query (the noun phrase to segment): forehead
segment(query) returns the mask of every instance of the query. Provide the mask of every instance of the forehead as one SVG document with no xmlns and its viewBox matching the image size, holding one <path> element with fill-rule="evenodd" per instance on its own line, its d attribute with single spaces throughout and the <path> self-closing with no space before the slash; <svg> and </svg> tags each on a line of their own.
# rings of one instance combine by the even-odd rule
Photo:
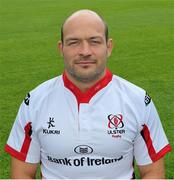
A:
<svg viewBox="0 0 174 180">
<path fill-rule="evenodd" d="M 105 26 L 102 20 L 98 17 L 94 15 L 84 14 L 86 15 L 81 15 L 73 17 L 70 17 L 65 23 L 63 27 L 63 31 L 64 39 L 72 37 L 81 38 L 87 38 L 97 36 L 101 37 L 105 37 Z"/>
</svg>

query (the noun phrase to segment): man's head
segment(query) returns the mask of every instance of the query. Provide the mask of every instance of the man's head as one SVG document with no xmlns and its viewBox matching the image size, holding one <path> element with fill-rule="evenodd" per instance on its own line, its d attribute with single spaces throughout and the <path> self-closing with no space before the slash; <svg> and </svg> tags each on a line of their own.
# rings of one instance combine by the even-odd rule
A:
<svg viewBox="0 0 174 180">
<path fill-rule="evenodd" d="M 106 24 L 102 18 L 96 13 L 92 11 L 88 10 L 81 10 L 74 13 L 66 19 L 62 27 L 62 39 L 59 43 L 59 49 L 64 58 L 65 70 L 68 75 L 78 81 L 85 82 L 95 81 L 101 78 L 104 74 L 106 67 L 107 58 L 110 56 L 112 49 L 112 40 L 108 38 L 108 29 Z"/>
<path fill-rule="evenodd" d="M 82 10 L 78 11 L 71 15 L 78 15 L 78 13 L 81 13 L 86 12 L 91 13 L 99 17 L 101 21 L 102 21 L 104 26 L 105 34 L 106 41 L 108 41 L 109 32 L 108 31 L 108 26 L 102 17 L 94 12 L 89 10 Z M 61 30 L 61 40 L 63 44 L 64 39 L 64 35 L 63 32 L 64 26 L 66 22 L 69 18 L 67 18 L 62 25 Z"/>
</svg>

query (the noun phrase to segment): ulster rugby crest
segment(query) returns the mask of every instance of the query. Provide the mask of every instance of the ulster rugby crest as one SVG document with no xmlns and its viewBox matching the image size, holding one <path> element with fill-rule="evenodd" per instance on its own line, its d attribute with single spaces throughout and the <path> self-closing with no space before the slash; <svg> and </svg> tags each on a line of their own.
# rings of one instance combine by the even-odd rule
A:
<svg viewBox="0 0 174 180">
<path fill-rule="evenodd" d="M 123 116 L 124 115 L 120 114 L 115 115 L 112 114 L 108 115 L 108 129 L 110 129 L 106 132 L 114 138 L 120 138 L 123 136 L 121 135 L 125 133 L 123 120 Z"/>
</svg>

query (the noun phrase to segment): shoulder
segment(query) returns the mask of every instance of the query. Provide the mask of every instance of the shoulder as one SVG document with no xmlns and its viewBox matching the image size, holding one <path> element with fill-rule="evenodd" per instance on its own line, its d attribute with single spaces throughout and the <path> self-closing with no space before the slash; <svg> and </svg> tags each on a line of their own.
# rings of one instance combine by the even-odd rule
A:
<svg viewBox="0 0 174 180">
<path fill-rule="evenodd" d="M 62 79 L 62 75 L 61 75 L 46 81 L 42 83 L 28 93 L 25 98 L 24 101 L 25 104 L 28 105 L 37 107 L 37 105 L 42 103 L 44 99 L 46 99 L 49 95 L 53 93 L 60 88 L 58 87 L 61 86 L 63 82 Z"/>
<path fill-rule="evenodd" d="M 62 81 L 61 82 L 62 78 L 61 78 L 62 76 L 63 75 L 59 76 L 58 76 L 48 80 L 42 83 L 35 88 L 31 91 L 32 94 L 36 94 L 38 95 L 42 92 L 43 94 L 47 93 L 46 94 L 50 92 L 51 91 L 53 91 L 56 87 L 57 89 L 57 87 Z"/>
<path fill-rule="evenodd" d="M 122 78 L 118 76 L 114 75 L 113 76 L 113 77 L 112 81 L 114 86 L 122 92 L 122 95 L 123 93 L 126 97 L 127 96 L 138 99 L 140 98 L 140 99 L 145 97 L 146 93 L 146 91 L 142 88 Z"/>
<path fill-rule="evenodd" d="M 113 88 L 115 92 L 119 93 L 119 97 L 121 98 L 124 105 L 133 111 L 137 114 L 144 116 L 147 111 L 149 108 L 149 103 L 150 105 L 152 101 L 151 98 L 146 91 L 142 88 L 120 77 L 115 75 L 113 75 L 112 84 Z"/>
</svg>

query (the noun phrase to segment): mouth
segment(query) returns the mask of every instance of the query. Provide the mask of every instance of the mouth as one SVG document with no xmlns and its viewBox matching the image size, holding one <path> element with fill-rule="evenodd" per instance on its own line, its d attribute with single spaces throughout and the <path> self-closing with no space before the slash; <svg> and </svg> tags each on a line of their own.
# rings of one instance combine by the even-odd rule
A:
<svg viewBox="0 0 174 180">
<path fill-rule="evenodd" d="M 81 65 L 86 64 L 84 65 L 91 64 L 95 64 L 97 62 L 91 61 L 81 61 L 76 63 L 77 64 L 83 64 Z"/>
<path fill-rule="evenodd" d="M 83 68 L 87 68 L 97 63 L 93 61 L 80 61 L 75 64 Z"/>
<path fill-rule="evenodd" d="M 79 60 L 75 61 L 75 64 L 83 64 L 81 65 L 85 64 L 83 65 L 91 64 L 95 64 L 96 62 L 96 60 L 94 59 L 88 58 L 84 59 L 86 58 L 80 58 L 82 59 L 77 59 Z"/>
</svg>

